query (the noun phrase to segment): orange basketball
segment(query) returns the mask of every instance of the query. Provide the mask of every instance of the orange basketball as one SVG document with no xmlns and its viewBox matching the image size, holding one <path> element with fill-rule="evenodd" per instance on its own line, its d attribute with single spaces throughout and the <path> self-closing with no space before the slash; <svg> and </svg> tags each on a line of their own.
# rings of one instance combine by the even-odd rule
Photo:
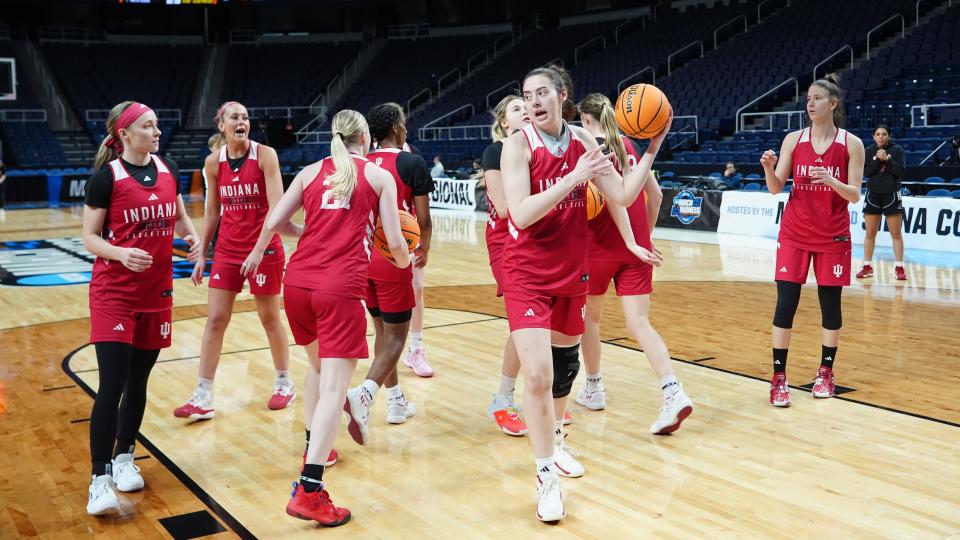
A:
<svg viewBox="0 0 960 540">
<path fill-rule="evenodd" d="M 416 218 L 409 213 L 403 210 L 398 210 L 400 220 L 401 230 L 407 244 L 408 250 L 411 254 L 419 245 L 420 241 L 420 229 Z M 394 260 L 384 233 L 381 220 L 378 218 L 373 236 L 374 245 L 379 252 L 386 258 L 390 260 Z"/>
<path fill-rule="evenodd" d="M 604 205 L 604 200 L 603 195 L 592 181 L 587 183 L 586 197 L 587 203 L 587 215 L 589 220 L 591 220 L 598 216 L 602 210 Z"/>
<path fill-rule="evenodd" d="M 640 139 L 649 139 L 659 134 L 665 127 L 671 111 L 671 106 L 664 93 L 655 86 L 648 84 L 637 84 L 627 88 L 620 94 L 614 107 L 616 120 L 619 127 L 627 136 Z"/>
</svg>

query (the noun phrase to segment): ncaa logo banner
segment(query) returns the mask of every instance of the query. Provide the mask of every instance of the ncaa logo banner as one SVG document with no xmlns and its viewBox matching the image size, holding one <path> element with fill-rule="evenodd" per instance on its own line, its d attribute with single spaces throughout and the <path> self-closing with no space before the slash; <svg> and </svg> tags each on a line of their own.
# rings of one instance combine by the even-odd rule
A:
<svg viewBox="0 0 960 540">
<path fill-rule="evenodd" d="M 476 196 L 477 180 L 456 180 L 448 178 L 434 178 L 435 187 L 434 191 L 430 193 L 430 207 L 465 210 L 472 211 L 476 209 Z"/>
<path fill-rule="evenodd" d="M 903 234 L 906 244 L 914 249 L 960 252 L 960 200 L 941 197 L 903 197 Z M 776 194 L 735 191 L 724 191 L 722 199 L 718 232 L 777 238 L 784 209 L 789 202 L 789 193 Z M 862 212 L 863 198 L 859 202 L 848 206 L 852 243 L 863 244 L 865 236 L 865 223 Z M 893 244 L 889 234 L 877 234 L 877 245 L 889 247 Z M 889 231 L 885 219 L 881 222 L 883 231 Z"/>
</svg>

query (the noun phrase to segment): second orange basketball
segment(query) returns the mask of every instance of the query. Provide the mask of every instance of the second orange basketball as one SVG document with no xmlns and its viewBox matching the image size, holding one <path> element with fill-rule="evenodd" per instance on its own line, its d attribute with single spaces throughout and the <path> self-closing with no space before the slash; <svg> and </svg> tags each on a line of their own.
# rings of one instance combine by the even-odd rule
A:
<svg viewBox="0 0 960 540">
<path fill-rule="evenodd" d="M 419 245 L 420 241 L 420 229 L 416 218 L 409 213 L 403 210 L 398 210 L 400 219 L 401 231 L 407 244 L 408 251 L 412 253 Z M 394 260 L 383 230 L 381 220 L 378 218 L 373 236 L 374 245 L 379 252 L 386 258 L 390 260 Z"/>
<path fill-rule="evenodd" d="M 667 97 L 660 89 L 652 85 L 643 83 L 633 85 L 627 88 L 620 94 L 614 107 L 616 120 L 619 127 L 627 136 L 640 139 L 646 139 L 654 137 L 660 133 L 666 125 L 672 109 Z"/>
</svg>

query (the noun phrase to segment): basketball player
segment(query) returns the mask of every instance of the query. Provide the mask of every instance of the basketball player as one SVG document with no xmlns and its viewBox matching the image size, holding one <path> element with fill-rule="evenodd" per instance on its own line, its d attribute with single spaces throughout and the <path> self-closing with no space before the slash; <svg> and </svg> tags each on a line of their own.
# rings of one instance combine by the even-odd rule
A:
<svg viewBox="0 0 960 540">
<path fill-rule="evenodd" d="M 600 372 L 600 323 L 603 299 L 611 280 L 615 282 L 616 292 L 621 299 L 626 324 L 644 352 L 660 381 L 663 403 L 658 417 L 649 430 L 654 434 L 666 434 L 677 430 L 694 408 L 677 379 L 666 344 L 650 323 L 649 313 L 653 266 L 641 261 L 633 252 L 641 245 L 646 251 L 654 251 L 651 240 L 652 228 L 648 221 L 648 205 L 659 206 L 662 195 L 650 169 L 639 167 L 641 153 L 634 142 L 619 133 L 614 111 L 608 98 L 598 92 L 589 95 L 577 106 L 584 128 L 614 152 L 614 164 L 626 179 L 635 174 L 643 179 L 644 193 L 649 194 L 649 201 L 640 196 L 627 210 L 631 230 L 628 236 L 636 240 L 631 244 L 625 243 L 606 205 L 589 224 L 590 237 L 589 254 L 590 281 L 586 304 L 587 314 L 583 344 L 583 356 L 587 371 L 585 387 L 577 395 L 576 402 L 592 410 L 605 409 L 605 393 Z M 669 132 L 669 123 L 661 133 L 650 141 L 647 151 L 655 155 Z"/>
<path fill-rule="evenodd" d="M 492 143 L 484 150 L 482 161 L 483 175 L 488 197 L 488 220 L 485 235 L 491 270 L 497 285 L 497 294 L 501 297 L 504 286 L 502 268 L 503 245 L 506 241 L 507 229 L 507 208 L 500 168 L 503 140 L 531 122 L 525 108 L 523 99 L 515 95 L 507 95 L 492 110 L 494 118 L 491 128 Z M 495 421 L 502 432 L 512 436 L 523 436 L 528 432 L 521 418 L 513 397 L 516 380 L 520 370 L 520 363 L 512 337 L 508 336 L 504 349 L 500 385 L 487 412 Z"/>
<path fill-rule="evenodd" d="M 407 400 L 399 386 L 397 364 L 403 351 L 415 302 L 412 268 L 398 268 L 379 253 L 374 250 L 369 270 L 366 306 L 375 324 L 375 357 L 363 383 L 347 392 L 345 408 L 351 415 L 350 432 L 358 444 L 366 444 L 369 421 L 369 411 L 381 386 L 385 386 L 388 396 L 387 421 L 392 424 L 401 424 L 416 413 L 415 406 Z M 374 107 L 368 112 L 367 119 L 371 135 L 379 144 L 379 149 L 369 154 L 367 159 L 390 173 L 396 184 L 397 199 L 396 206 L 401 210 L 415 212 L 421 233 L 420 247 L 411 266 L 425 267 L 430 246 L 431 222 L 429 207 L 429 194 L 434 188 L 434 183 L 424 160 L 419 156 L 402 150 L 406 137 L 405 117 L 402 107 L 395 103 L 385 103 Z"/>
<path fill-rule="evenodd" d="M 786 375 L 787 356 L 794 316 L 798 306 L 802 284 L 806 282 L 811 261 L 817 281 L 823 326 L 821 363 L 812 388 L 813 397 L 826 398 L 835 395 L 835 380 L 833 371 L 842 323 L 841 302 L 842 287 L 850 284 L 851 256 L 848 204 L 859 201 L 864 163 L 864 146 L 860 139 L 842 128 L 844 115 L 838 79 L 831 75 L 813 82 L 808 91 L 806 108 L 812 126 L 788 134 L 783 141 L 779 158 L 773 150 L 766 150 L 760 158 L 768 188 L 773 195 L 782 191 L 787 179 L 792 176 L 794 184 L 781 221 L 776 260 L 777 301 L 772 330 L 774 372 L 770 389 L 770 404 L 785 408 L 791 404 Z"/>
<path fill-rule="evenodd" d="M 218 151 L 207 156 L 203 167 L 210 186 L 206 198 L 204 228 L 200 255 L 191 277 L 196 286 L 202 284 L 208 242 L 220 225 L 208 289 L 208 316 L 201 344 L 198 384 L 188 402 L 174 411 L 174 416 L 196 420 L 214 418 L 213 382 L 219 362 L 225 332 L 230 321 L 236 296 L 247 280 L 254 297 L 259 318 L 267 336 L 276 373 L 273 391 L 267 405 L 270 410 L 284 409 L 295 397 L 294 385 L 289 376 L 289 344 L 279 315 L 281 284 L 285 255 L 279 236 L 268 232 L 263 225 L 269 211 L 284 193 L 276 150 L 249 139 L 250 123 L 246 108 L 240 103 L 228 101 L 218 109 L 217 120 L 223 142 Z M 300 227 L 292 226 L 283 233 L 298 236 L 303 231 Z"/>
<path fill-rule="evenodd" d="M 353 110 L 341 110 L 332 119 L 331 156 L 308 166 L 299 173 L 267 219 L 267 231 L 274 232 L 291 229 L 290 217 L 302 207 L 305 213 L 304 231 L 287 266 L 284 291 L 286 313 L 296 344 L 304 346 L 309 362 L 304 389 L 304 410 L 309 436 L 305 463 L 286 510 L 289 515 L 329 526 L 341 525 L 350 519 L 350 510 L 334 506 L 323 483 L 324 460 L 332 448 L 340 422 L 340 413 L 351 377 L 360 358 L 367 358 L 366 321 L 362 299 L 366 296 L 371 249 L 370 241 L 376 215 L 380 216 L 390 250 L 399 268 L 408 267 L 410 260 L 396 210 L 396 185 L 392 176 L 364 158 L 371 143 L 369 130 L 363 116 Z"/>
<path fill-rule="evenodd" d="M 119 512 L 119 501 L 114 489 L 126 492 L 141 490 L 145 482 L 133 460 L 134 444 L 145 410 L 148 377 L 161 349 L 170 346 L 172 330 L 172 249 L 174 232 L 190 244 L 189 260 L 196 260 L 200 246 L 192 223 L 185 211 L 180 194 L 179 170 L 176 162 L 156 157 L 160 134 L 155 113 L 145 105 L 125 100 L 112 108 L 107 119 L 108 134 L 100 145 L 87 187 L 83 217 L 83 242 L 87 250 L 95 256 L 89 294 L 91 329 L 90 341 L 96 349 L 99 385 L 90 418 L 90 443 L 93 474 L 87 506 L 88 514 L 101 515 Z"/>
<path fill-rule="evenodd" d="M 561 417 L 574 379 L 579 369 L 579 341 L 583 326 L 588 274 L 585 257 L 579 255 L 587 250 L 587 222 L 584 185 L 592 178 L 609 199 L 627 207 L 641 193 L 640 177 L 623 181 L 588 131 L 567 124 L 561 115 L 562 105 L 568 98 L 563 68 L 553 66 L 534 69 L 523 79 L 523 98 L 532 123 L 504 140 L 501 169 L 508 210 L 508 235 L 503 254 L 504 293 L 510 330 L 525 375 L 524 404 L 525 416 L 536 460 L 538 487 L 537 517 L 544 521 L 558 521 L 565 516 L 558 475 L 579 476 L 585 471 L 565 448 Z"/>
</svg>

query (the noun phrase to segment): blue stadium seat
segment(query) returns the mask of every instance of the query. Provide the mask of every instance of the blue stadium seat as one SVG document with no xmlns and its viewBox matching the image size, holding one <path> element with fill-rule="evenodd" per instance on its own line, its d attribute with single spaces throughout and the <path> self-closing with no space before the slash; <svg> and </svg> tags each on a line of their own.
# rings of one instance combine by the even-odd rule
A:
<svg viewBox="0 0 960 540">
<path fill-rule="evenodd" d="M 956 190 L 953 190 L 950 192 L 953 198 L 958 199 L 960 199 L 960 189 Z"/>
<path fill-rule="evenodd" d="M 956 177 L 958 178 L 954 178 L 949 181 L 950 184 L 960 184 L 960 177 Z"/>
<path fill-rule="evenodd" d="M 756 183 L 746 183 L 742 188 L 743 191 L 761 191 L 761 189 L 760 184 Z"/>
<path fill-rule="evenodd" d="M 928 192 L 927 192 L 926 196 L 931 197 L 951 197 L 952 195 L 951 191 L 944 189 L 934 189 Z"/>
<path fill-rule="evenodd" d="M 933 176 L 926 178 L 925 182 L 930 183 L 945 183 L 945 179 L 941 177 L 937 176 Z"/>
</svg>

